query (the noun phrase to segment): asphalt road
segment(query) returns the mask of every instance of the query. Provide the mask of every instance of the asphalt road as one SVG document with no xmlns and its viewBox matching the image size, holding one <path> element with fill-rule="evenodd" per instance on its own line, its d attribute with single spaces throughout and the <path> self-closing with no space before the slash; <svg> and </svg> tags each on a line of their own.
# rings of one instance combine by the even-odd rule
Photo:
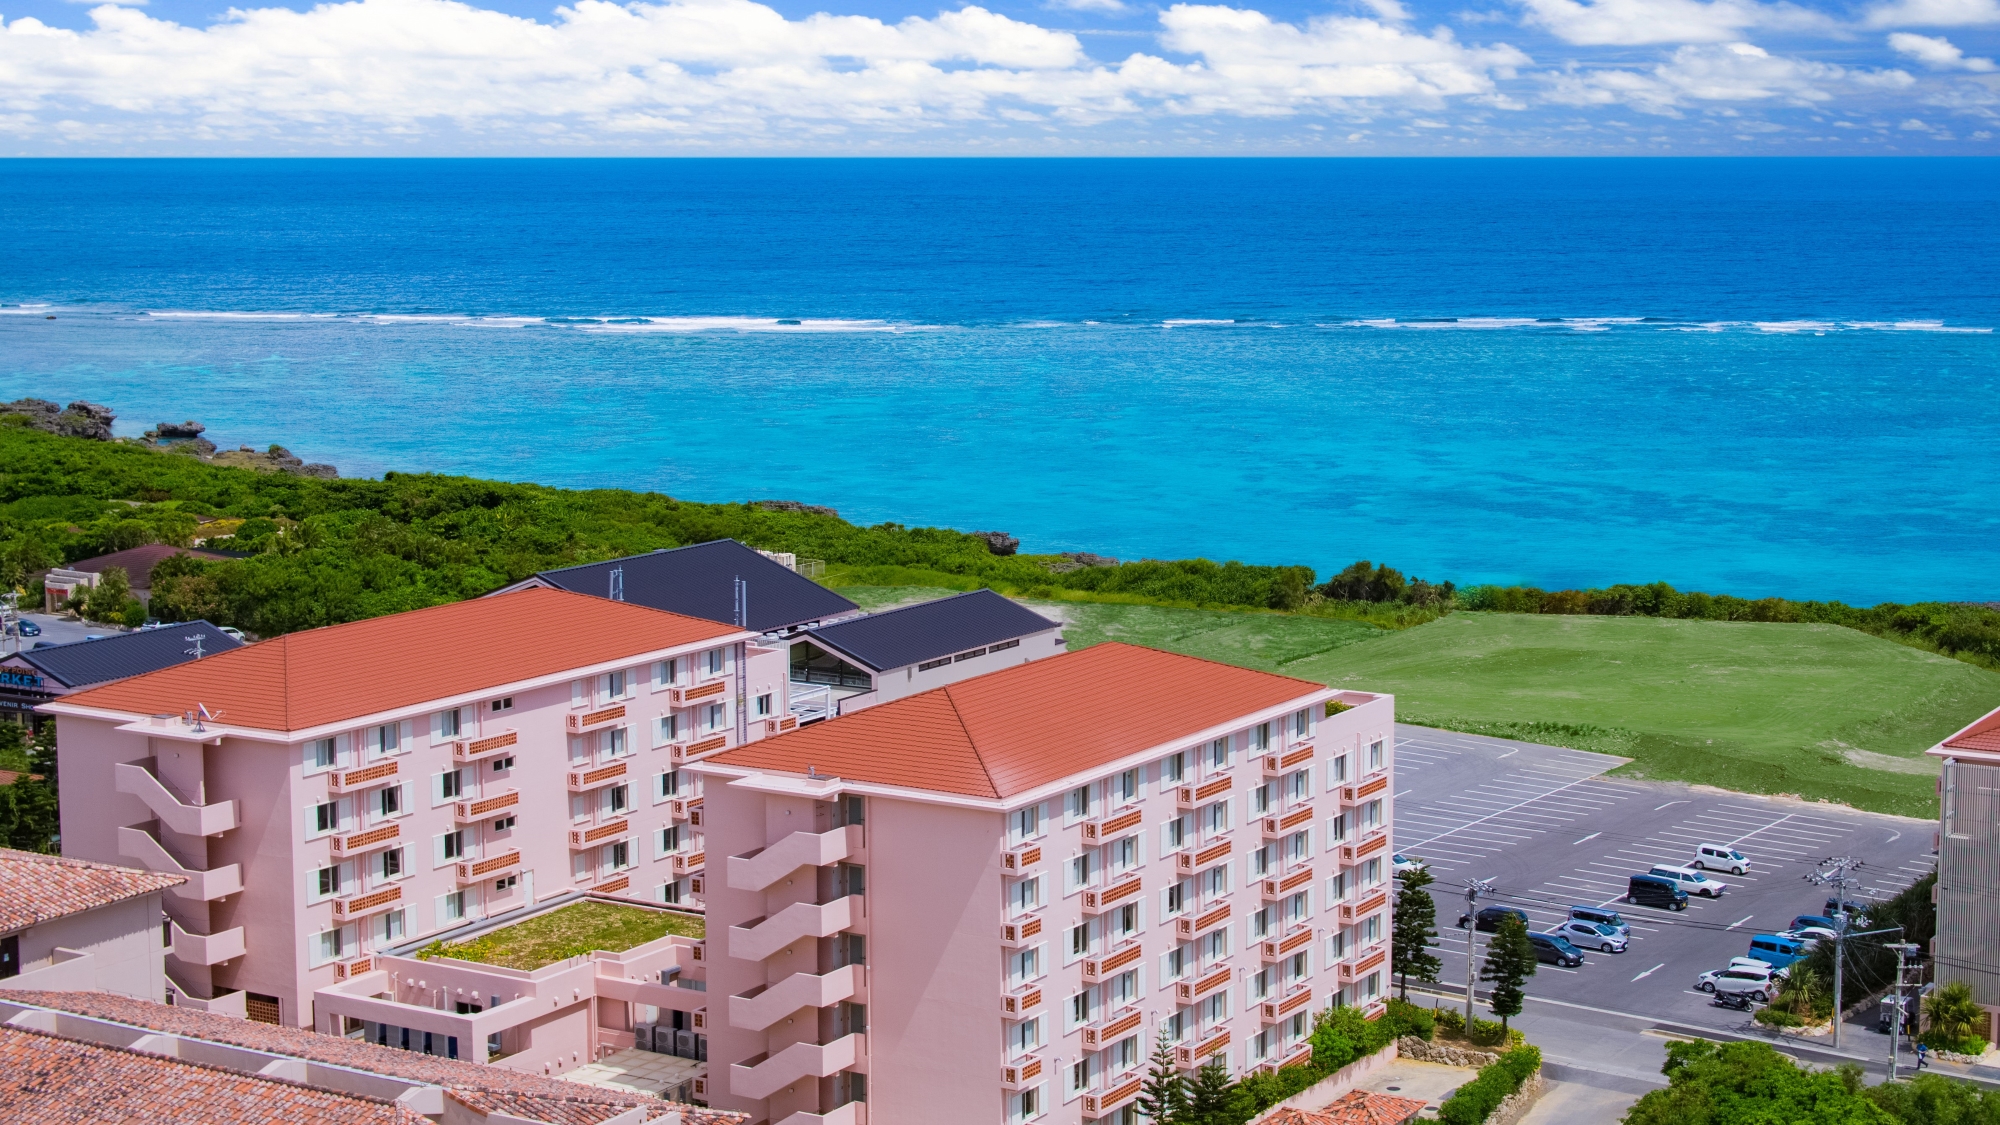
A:
<svg viewBox="0 0 2000 1125">
<path fill-rule="evenodd" d="M 90 636 L 110 636 L 128 631 L 121 626 L 97 624 L 44 613 L 27 613 L 22 616 L 40 626 L 43 632 L 39 637 L 21 638 L 7 637 L 3 647 L 5 652 L 15 652 L 17 643 L 23 649 L 31 647 L 38 642 L 49 645 L 81 641 Z"/>
<path fill-rule="evenodd" d="M 1527 986 L 1531 996 L 1564 1005 L 1579 1018 L 1588 1012 L 1644 1017 L 1739 1034 L 1757 1030 L 1744 1013 L 1717 1008 L 1691 986 L 1699 974 L 1747 953 L 1751 935 L 1786 928 L 1795 915 L 1820 913 L 1828 892 L 1804 879 L 1828 855 L 1855 855 L 1864 861 L 1856 891 L 1865 899 L 1891 896 L 1931 869 L 1934 824 L 1823 805 L 1602 777 L 1625 760 L 1554 747 L 1399 725 L 1396 765 L 1395 850 L 1427 860 L 1436 882 L 1443 983 L 1463 986 L 1467 935 L 1453 925 L 1464 910 L 1463 889 L 1469 880 L 1491 880 L 1497 893 L 1480 901 L 1523 908 L 1538 931 L 1564 920 L 1570 905 L 1606 905 L 1621 912 L 1634 929 L 1631 947 L 1620 955 L 1585 950 L 1585 964 L 1572 970 L 1543 964 Z M 1734 846 L 1755 863 L 1747 876 L 1717 875 L 1728 888 L 1718 899 L 1692 897 L 1684 914 L 1621 904 L 1628 877 L 1658 863 L 1689 864 L 1700 842 Z M 1850 1046 L 1874 1052 L 1879 1036 Z"/>
</svg>

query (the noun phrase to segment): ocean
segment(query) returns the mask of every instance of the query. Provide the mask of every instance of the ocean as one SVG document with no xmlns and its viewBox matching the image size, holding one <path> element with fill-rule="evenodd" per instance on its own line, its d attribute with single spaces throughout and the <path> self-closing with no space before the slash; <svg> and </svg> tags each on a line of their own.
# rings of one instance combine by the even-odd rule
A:
<svg viewBox="0 0 2000 1125">
<path fill-rule="evenodd" d="M 0 395 L 104 402 L 132 435 L 161 420 L 200 419 L 220 443 L 280 444 L 351 476 L 429 470 L 568 486 L 655 489 L 693 500 L 793 499 L 836 507 L 850 520 L 1010 531 L 1030 550 L 1311 564 L 1324 575 L 1362 557 L 1434 580 L 1573 586 L 1659 580 L 1708 591 L 1854 601 L 2000 598 L 2000 161 L 1992 160 L 422 160 L 0 161 Z"/>
</svg>

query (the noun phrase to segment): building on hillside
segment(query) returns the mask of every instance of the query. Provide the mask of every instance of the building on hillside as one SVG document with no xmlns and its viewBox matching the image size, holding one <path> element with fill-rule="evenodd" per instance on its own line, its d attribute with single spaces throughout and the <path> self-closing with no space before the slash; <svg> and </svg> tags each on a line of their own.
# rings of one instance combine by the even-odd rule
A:
<svg viewBox="0 0 2000 1125">
<path fill-rule="evenodd" d="M 186 881 L 178 876 L 0 848 L 0 991 L 22 989 L 92 989 L 151 1000 L 165 995 L 162 940 L 162 893 L 178 889 Z"/>
<path fill-rule="evenodd" d="M 1929 951 L 1938 981 L 1964 980 L 1988 1015 L 1987 1040 L 2000 1042 L 2000 965 L 1995 964 L 1993 951 L 2000 948 L 2000 900 L 1993 891 L 2000 883 L 2000 709 L 1996 709 L 1926 751 L 1944 761 L 1939 779 L 1940 829 L 1938 836 L 1938 874 L 1934 900 L 1937 906 L 1937 931 Z"/>
<path fill-rule="evenodd" d="M 728 625 L 562 591 L 533 589 L 287 635 L 68 696 L 43 706 L 57 717 L 64 853 L 105 862 L 124 858 L 189 880 L 167 903 L 172 944 L 166 967 L 176 1003 L 291 1025 L 310 1025 L 312 992 L 340 979 L 371 953 L 573 889 L 657 901 L 699 899 L 704 862 L 699 791 L 682 780 L 684 764 L 779 730 L 784 706 L 785 654 Z"/>
<path fill-rule="evenodd" d="M 1184 1070 L 1219 1055 L 1234 1075 L 1305 1058 L 1314 1013 L 1332 1004 L 1378 1006 L 1388 977 L 1394 699 L 1120 644 L 1104 644 L 951 684 L 703 760 L 710 849 L 727 858 L 708 887 L 711 1103 L 764 1120 L 822 1125 L 933 1120 L 942 1106 L 963 1121 L 1132 1121 L 1154 1035 L 1164 1029 Z"/>
<path fill-rule="evenodd" d="M 794 696 L 804 696 L 801 687 L 824 686 L 830 690 L 832 713 L 843 714 L 1002 668 L 1064 652 L 1063 626 L 993 591 L 984 589 L 859 616 L 803 630 L 791 649 L 791 675 Z"/>
<path fill-rule="evenodd" d="M 0 716 L 30 723 L 36 706 L 92 686 L 189 662 L 240 647 L 241 643 L 203 619 L 191 622 L 106 636 L 99 639 L 44 646 L 0 657 Z"/>
<path fill-rule="evenodd" d="M 10 1121 L 63 1122 L 145 1121 L 173 1125 L 215 1125 L 219 1122 L 279 1122 L 325 1125 L 747 1125 L 742 1115 L 664 1102 L 656 1098 L 382 1047 L 362 1041 L 226 1018 L 215 1014 L 89 991 L 0 992 L 0 1103 Z"/>
<path fill-rule="evenodd" d="M 152 572 L 159 563 L 170 557 L 183 556 L 219 560 L 245 557 L 240 554 L 180 547 L 163 544 L 148 544 L 75 562 L 48 571 L 42 576 L 44 584 L 44 611 L 53 612 L 78 592 L 97 587 L 105 571 L 115 567 L 125 570 L 133 596 L 142 603 L 150 603 Z"/>
<path fill-rule="evenodd" d="M 771 557 L 732 539 L 726 539 L 542 572 L 494 592 L 503 593 L 538 586 L 572 591 L 744 627 L 756 634 L 785 637 L 812 626 L 859 614 L 859 606 Z"/>
</svg>

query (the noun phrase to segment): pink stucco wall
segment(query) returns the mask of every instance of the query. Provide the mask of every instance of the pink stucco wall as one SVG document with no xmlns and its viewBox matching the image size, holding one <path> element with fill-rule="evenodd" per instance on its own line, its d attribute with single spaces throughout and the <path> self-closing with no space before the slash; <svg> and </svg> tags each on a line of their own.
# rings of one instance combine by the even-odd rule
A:
<svg viewBox="0 0 2000 1125">
<path fill-rule="evenodd" d="M 21 974 L 0 981 L 0 989 L 104 991 L 158 1002 L 163 999 L 165 988 L 161 934 L 161 895 L 157 892 L 39 923 L 19 933 Z"/>
</svg>

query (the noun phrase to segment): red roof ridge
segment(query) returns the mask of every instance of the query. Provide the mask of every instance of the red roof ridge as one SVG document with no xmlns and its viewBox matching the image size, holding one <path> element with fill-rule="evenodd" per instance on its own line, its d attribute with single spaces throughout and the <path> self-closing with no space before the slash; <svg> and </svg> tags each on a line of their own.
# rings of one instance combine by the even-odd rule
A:
<svg viewBox="0 0 2000 1125">
<path fill-rule="evenodd" d="M 951 692 L 953 686 L 949 684 L 935 690 L 942 692 L 969 746 L 982 774 L 993 794 L 999 795 L 1001 791 L 981 751 L 979 743 L 966 724 L 964 716 Z"/>
</svg>

